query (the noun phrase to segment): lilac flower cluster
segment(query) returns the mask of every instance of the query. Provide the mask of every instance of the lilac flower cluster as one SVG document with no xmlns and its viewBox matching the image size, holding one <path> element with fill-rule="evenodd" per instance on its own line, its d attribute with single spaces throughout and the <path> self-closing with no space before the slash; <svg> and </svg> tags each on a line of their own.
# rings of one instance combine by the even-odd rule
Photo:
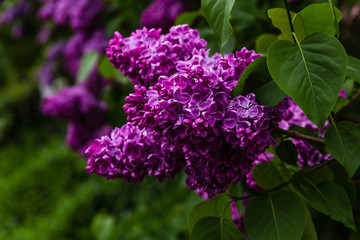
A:
<svg viewBox="0 0 360 240">
<path fill-rule="evenodd" d="M 124 38 L 119 32 L 115 32 L 114 38 L 110 40 L 106 53 L 110 61 L 113 63 L 114 67 L 120 69 L 125 76 L 129 77 L 133 83 L 146 86 L 150 83 L 155 84 L 159 76 L 164 75 L 170 75 L 176 72 L 174 67 L 178 61 L 186 60 L 190 59 L 192 50 L 204 49 L 207 44 L 205 40 L 201 39 L 198 31 L 190 28 L 186 25 L 176 26 L 171 28 L 169 33 L 165 35 L 161 35 L 161 29 L 156 30 L 144 28 L 133 33 L 130 37 Z"/>
<path fill-rule="evenodd" d="M 68 23 L 75 30 L 83 30 L 89 27 L 94 21 L 96 17 L 100 14 L 104 7 L 102 0 L 79 0 L 75 1 L 69 0 L 43 0 L 44 4 L 40 10 L 39 9 L 38 16 L 42 19 L 46 19 L 50 18 L 58 25 L 64 25 Z"/>
<path fill-rule="evenodd" d="M 68 145 L 74 150 L 78 151 L 80 154 L 84 154 L 84 150 L 89 146 L 91 141 L 96 138 L 111 133 L 111 127 L 105 123 L 105 117 L 107 109 L 106 104 L 100 101 L 101 93 L 107 82 L 99 76 L 96 67 L 85 81 L 64 88 L 58 92 L 53 90 L 54 79 L 57 74 L 56 70 L 63 67 L 72 79 L 75 79 L 78 73 L 81 61 L 84 55 L 92 51 L 101 54 L 105 52 L 107 36 L 106 38 L 104 31 L 97 28 L 90 28 L 96 17 L 98 17 L 104 6 L 101 0 L 92 1 L 88 0 L 71 1 L 67 0 L 53 1 L 55 0 L 43 0 L 44 4 L 37 14 L 42 19 L 52 19 L 56 25 L 60 25 L 69 24 L 74 31 L 74 35 L 67 40 L 62 40 L 50 46 L 47 51 L 45 64 L 39 70 L 40 87 L 45 97 L 42 102 L 41 109 L 44 114 L 56 118 L 65 120 L 69 122 L 66 140 Z M 43 44 L 49 36 L 49 29 L 45 26 L 43 36 L 38 36 Z"/>
<path fill-rule="evenodd" d="M 88 146 L 91 140 L 104 134 L 108 134 L 111 129 L 109 125 L 105 124 L 105 115 L 107 107 L 105 103 L 99 101 L 93 93 L 86 88 L 86 84 L 82 84 L 64 88 L 58 93 L 44 98 L 41 105 L 41 109 L 44 114 L 56 118 L 66 120 L 70 122 L 68 129 L 67 140 L 68 145 L 73 149 L 83 154 L 84 149 Z"/>
<path fill-rule="evenodd" d="M 184 167 L 187 175 L 186 183 L 190 189 L 205 193 L 210 197 L 227 189 L 229 185 L 243 179 L 245 175 L 249 173 L 258 154 L 262 153 L 268 146 L 275 143 L 269 132 L 270 122 L 281 120 L 282 111 L 275 112 L 266 106 L 258 105 L 255 100 L 255 95 L 239 96 L 231 100 L 231 93 L 243 71 L 253 60 L 260 56 L 253 51 L 249 51 L 245 48 L 233 54 L 226 55 L 224 59 L 218 53 L 211 57 L 205 47 L 207 42 L 200 38 L 197 30 L 190 29 L 187 25 L 172 27 L 168 34 L 160 35 L 160 30 L 144 28 L 135 32 L 128 38 L 123 38 L 119 33 L 115 32 L 115 38 L 110 41 L 107 53 L 110 61 L 135 83 L 135 92 L 126 97 L 123 109 L 128 115 L 128 122 L 147 134 L 151 133 L 153 142 L 148 145 L 157 145 L 170 156 L 182 156 L 176 159 L 177 165 Z M 104 141 L 110 137 L 104 137 L 89 148 L 87 152 L 89 157 L 88 168 L 90 173 L 97 172 L 90 169 L 100 169 L 100 163 L 114 165 L 113 158 L 101 150 L 110 146 Z M 131 163 L 124 161 L 116 160 L 116 169 L 126 168 Z M 107 177 L 112 176 L 112 170 L 101 167 L 105 171 L 100 174 Z M 144 154 L 148 157 L 151 153 L 144 149 Z M 136 141 L 127 138 L 127 144 Z M 116 146 L 117 151 L 123 147 Z M 145 164 L 146 160 L 138 160 Z M 116 177 L 124 178 L 122 174 Z M 153 172 L 157 171 L 156 167 Z"/>
<path fill-rule="evenodd" d="M 154 140 L 153 131 L 148 129 L 140 129 L 132 124 L 128 123 L 120 128 L 116 128 L 111 132 L 110 136 L 104 136 L 94 141 L 96 142 L 86 150 L 86 154 L 90 156 L 88 160 L 88 165 L 86 168 L 89 173 L 94 173 L 107 178 L 122 178 L 130 183 L 132 181 L 140 183 L 146 175 L 157 177 L 160 182 L 167 178 L 171 178 L 184 168 L 183 163 L 179 159 L 182 155 L 171 154 L 166 150 L 162 150 L 159 144 Z"/>
<path fill-rule="evenodd" d="M 168 29 L 172 25 L 173 25 L 176 19 L 181 13 L 185 11 L 184 3 L 180 0 L 154 0 L 142 13 L 140 22 L 141 26 L 144 26 L 150 28 L 157 28 Z"/>
</svg>

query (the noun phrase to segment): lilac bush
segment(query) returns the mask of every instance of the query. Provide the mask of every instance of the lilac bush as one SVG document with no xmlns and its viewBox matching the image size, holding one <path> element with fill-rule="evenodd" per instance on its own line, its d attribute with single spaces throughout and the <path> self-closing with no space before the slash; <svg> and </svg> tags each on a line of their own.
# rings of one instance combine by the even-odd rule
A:
<svg viewBox="0 0 360 240">
<path fill-rule="evenodd" d="M 160 30 L 143 28 L 137 31 L 127 38 L 123 38 L 120 33 L 116 32 L 114 39 L 110 40 L 107 52 L 110 61 L 135 83 L 134 92 L 124 99 L 126 103 L 123 108 L 128 116 L 127 120 L 131 126 L 146 132 L 151 131 L 152 138 L 160 148 L 171 156 L 182 156 L 170 165 L 181 166 L 187 175 L 186 183 L 190 190 L 205 193 L 210 197 L 227 189 L 230 184 L 243 180 L 245 175 L 249 173 L 254 162 L 267 147 L 276 144 L 269 131 L 270 123 L 274 121 L 280 121 L 283 110 L 277 112 L 266 106 L 258 105 L 255 100 L 255 95 L 239 96 L 231 100 L 231 93 L 243 71 L 252 61 L 261 55 L 255 53 L 244 48 L 234 54 L 227 54 L 223 59 L 219 53 L 209 57 L 209 50 L 205 49 L 206 41 L 200 38 L 198 31 L 190 28 L 186 24 L 170 28 L 169 34 L 161 35 Z M 114 160 L 115 156 L 111 154 L 117 151 L 122 151 L 122 146 L 113 144 L 114 137 L 103 137 L 86 151 L 89 157 L 88 166 L 89 172 L 94 172 L 109 178 L 119 177 L 131 181 L 122 173 L 113 175 L 127 165 L 120 160 Z M 146 154 L 147 150 L 143 150 L 144 156 L 139 157 L 138 161 L 142 168 L 140 177 L 135 177 L 134 181 L 141 181 L 145 174 L 152 176 L 150 169 L 144 170 L 148 160 L 152 154 Z M 108 163 L 114 169 L 105 170 Z M 103 150 L 112 148 L 116 150 Z"/>
</svg>

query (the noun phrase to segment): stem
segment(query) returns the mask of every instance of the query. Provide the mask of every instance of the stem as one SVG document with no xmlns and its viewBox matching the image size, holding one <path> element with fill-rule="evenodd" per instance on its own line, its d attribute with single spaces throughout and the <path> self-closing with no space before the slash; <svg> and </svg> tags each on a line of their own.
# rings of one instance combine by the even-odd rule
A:
<svg viewBox="0 0 360 240">
<path fill-rule="evenodd" d="M 314 137 L 307 135 L 305 135 L 299 132 L 292 130 L 286 130 L 279 128 L 277 128 L 277 132 L 278 131 L 285 135 L 289 137 L 300 139 L 315 143 L 323 145 L 325 145 L 325 143 L 323 139 Z"/>
<path fill-rule="evenodd" d="M 289 23 L 291 32 L 293 33 L 295 32 L 294 29 L 292 22 L 291 15 L 288 4 L 288 2 L 287 2 L 288 0 L 284 0 L 284 4 L 286 9 Z M 292 33 L 294 43 L 296 43 L 296 41 Z"/>
</svg>

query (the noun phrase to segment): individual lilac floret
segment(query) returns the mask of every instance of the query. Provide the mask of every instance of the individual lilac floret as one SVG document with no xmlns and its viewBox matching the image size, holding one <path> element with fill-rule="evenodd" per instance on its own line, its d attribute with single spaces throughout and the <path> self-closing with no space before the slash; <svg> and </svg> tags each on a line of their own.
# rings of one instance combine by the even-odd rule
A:
<svg viewBox="0 0 360 240">
<path fill-rule="evenodd" d="M 171 178 L 182 169 L 184 165 L 184 161 L 178 158 L 182 156 L 171 155 L 161 149 L 159 145 L 153 140 L 153 131 L 144 129 L 141 130 L 129 123 L 119 128 L 115 128 L 112 132 L 110 136 L 104 136 L 94 141 L 96 142 L 86 150 L 86 154 L 89 156 L 87 170 L 90 174 L 94 173 L 107 178 L 121 178 L 129 182 L 133 181 L 140 183 L 146 175 L 155 176 L 161 181 L 167 178 Z"/>
<path fill-rule="evenodd" d="M 105 117 L 105 113 L 107 108 L 105 103 L 101 102 L 90 92 L 82 85 L 76 85 L 76 86 L 64 88 L 58 93 L 54 95 L 46 97 L 42 102 L 41 109 L 44 114 L 49 116 L 66 120 L 73 122 L 81 123 L 88 126 L 97 127 L 103 125 Z"/>
<path fill-rule="evenodd" d="M 38 16 L 42 19 L 52 18 L 57 25 L 64 25 L 68 23 L 75 30 L 83 30 L 88 28 L 95 19 L 101 12 L 104 6 L 101 0 L 80 0 L 76 1 L 70 0 L 44 0 L 45 3 L 39 11 Z"/>
<path fill-rule="evenodd" d="M 129 77 L 133 83 L 142 86 L 148 86 L 149 83 L 154 84 L 157 82 L 159 76 L 164 75 L 169 76 L 176 72 L 175 68 L 177 61 L 187 60 L 191 58 L 191 52 L 195 49 L 204 49 L 207 44 L 205 40 L 201 39 L 198 30 L 191 29 L 186 25 L 179 25 L 171 28 L 169 33 L 165 35 L 161 35 L 161 29 L 150 29 L 144 28 L 133 33 L 130 37 L 124 38 L 119 32 L 115 32 L 114 37 L 109 43 L 109 48 L 106 49 L 106 53 L 110 61 L 113 63 L 114 67 L 120 69 L 125 76 Z"/>
<path fill-rule="evenodd" d="M 176 19 L 181 13 L 185 11 L 184 5 L 181 0 L 154 0 L 142 13 L 140 22 L 142 26 L 148 27 L 168 29 L 172 25 L 173 25 Z"/>
<path fill-rule="evenodd" d="M 20 16 L 23 16 L 29 13 L 31 9 L 30 6 L 29 2 L 26 0 L 20 0 L 19 2 L 3 12 L 3 13 L 0 14 L 0 25 L 10 23 L 14 21 L 14 19 Z"/>
</svg>

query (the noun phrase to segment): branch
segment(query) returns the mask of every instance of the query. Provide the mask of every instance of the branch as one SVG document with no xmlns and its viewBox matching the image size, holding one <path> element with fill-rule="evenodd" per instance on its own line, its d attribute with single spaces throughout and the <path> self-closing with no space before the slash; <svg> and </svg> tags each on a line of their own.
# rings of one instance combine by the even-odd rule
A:
<svg viewBox="0 0 360 240">
<path fill-rule="evenodd" d="M 338 114 L 342 111 L 352 103 L 360 96 L 360 88 L 350 99 L 348 103 L 347 103 L 342 107 L 338 111 L 336 114 L 336 115 L 340 115 Z"/>
<path fill-rule="evenodd" d="M 279 128 L 277 128 L 277 132 L 278 131 L 285 135 L 289 137 L 300 139 L 315 143 L 323 145 L 325 145 L 325 143 L 323 139 L 314 137 L 307 135 L 305 135 L 299 132 L 291 130 L 286 130 Z"/>
</svg>

